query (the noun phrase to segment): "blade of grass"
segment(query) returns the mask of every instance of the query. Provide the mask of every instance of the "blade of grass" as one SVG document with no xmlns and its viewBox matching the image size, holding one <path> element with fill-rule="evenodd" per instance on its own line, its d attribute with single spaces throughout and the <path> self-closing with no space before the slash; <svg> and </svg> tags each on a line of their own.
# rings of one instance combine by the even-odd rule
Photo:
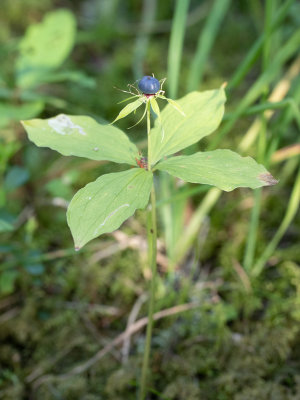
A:
<svg viewBox="0 0 300 400">
<path fill-rule="evenodd" d="M 172 197 L 165 197 L 158 201 L 157 202 L 157 207 L 161 207 L 167 204 L 179 201 L 179 200 L 183 200 L 187 199 L 196 194 L 202 193 L 203 192 L 207 192 L 211 187 L 208 185 L 195 185 L 197 186 L 191 188 L 189 187 L 185 187 L 181 190 L 180 190 L 175 194 L 172 195 Z M 163 174 L 164 176 L 168 176 L 169 175 Z"/>
<path fill-rule="evenodd" d="M 133 63 L 133 72 L 135 80 L 140 79 L 144 74 L 144 62 L 147 52 L 148 45 L 151 28 L 155 20 L 156 11 L 157 5 L 157 0 L 143 0 L 142 21 L 142 25 L 143 29 L 139 32 L 137 36 L 134 50 Z"/>
<path fill-rule="evenodd" d="M 299 75 L 300 71 L 300 57 L 298 57 L 293 63 L 283 77 L 278 83 L 273 90 L 268 100 L 274 102 L 281 101 L 287 94 L 291 88 L 292 82 L 294 86 L 294 79 Z M 252 124 L 243 138 L 241 142 L 238 147 L 238 150 L 243 153 L 254 143 L 259 132 L 261 124 L 261 119 L 256 119 Z M 268 120 L 273 116 L 274 112 L 273 110 L 265 111 L 265 113 Z M 286 112 L 291 117 L 292 110 L 289 108 Z M 295 93 L 294 95 L 294 100 L 296 101 Z M 300 100 L 300 92 L 299 94 L 299 102 Z"/>
<path fill-rule="evenodd" d="M 269 258 L 270 258 L 285 233 L 293 220 L 299 208 L 300 198 L 300 169 L 299 169 L 288 205 L 286 213 L 276 233 L 268 245 L 263 253 L 255 264 L 251 272 L 253 277 L 257 277 L 262 271 Z"/>
<path fill-rule="evenodd" d="M 222 21 L 224 18 L 230 6 L 231 0 L 215 0 L 207 19 L 203 29 L 199 37 L 196 52 L 192 62 L 188 78 L 187 87 L 187 92 L 195 90 L 199 87 L 201 83 L 204 70 L 209 54 L 212 48 L 218 32 L 222 25 Z"/>
<path fill-rule="evenodd" d="M 170 201 L 166 201 L 159 211 L 160 219 L 162 224 L 166 246 L 168 258 L 170 261 L 172 252 L 173 245 L 173 224 L 174 220 L 172 217 L 172 206 Z M 172 192 L 172 187 L 174 183 L 174 178 L 161 172 L 159 174 L 159 195 L 169 199 L 173 199 Z"/>
<path fill-rule="evenodd" d="M 223 192 L 217 188 L 211 188 L 208 192 L 203 199 L 200 205 L 194 213 L 188 225 L 183 233 L 182 238 L 178 244 L 176 251 L 176 262 L 180 263 L 183 258 L 194 241 L 195 238 L 204 219 L 211 210 Z"/>
<path fill-rule="evenodd" d="M 244 262 L 244 266 L 247 271 L 250 271 L 253 264 L 254 257 L 255 251 L 255 247 L 259 222 L 259 213 L 261 206 L 261 189 L 255 192 L 254 200 L 254 204 L 251 217 L 249 233 L 245 251 Z M 276 131 L 273 131 L 272 139 L 268 149 L 262 156 L 261 162 L 267 164 L 278 147 L 280 140 L 280 136 L 279 132 L 284 132 L 289 121 L 287 123 L 277 124 L 276 123 L 277 127 Z M 298 115 L 299 111 L 295 100 L 287 104 L 289 105 L 288 109 L 292 108 L 294 112 L 296 108 L 296 114 L 294 114 L 296 121 L 298 121 Z M 259 141 L 259 148 L 260 146 L 260 139 Z"/>
<path fill-rule="evenodd" d="M 251 214 L 250 220 L 249 231 L 247 237 L 244 255 L 243 265 L 246 271 L 250 271 L 254 260 L 257 238 L 257 234 L 259 226 L 259 222 L 262 196 L 262 190 L 257 188 L 254 192 L 254 203 Z M 266 39 L 264 42 L 262 56 L 262 72 L 265 73 L 269 65 L 271 45 L 272 38 L 271 34 L 272 18 L 276 1 L 272 0 L 266 0 L 265 13 L 264 32 Z M 258 162 L 265 164 L 265 158 L 267 135 L 267 123 L 264 113 L 261 116 L 261 127 L 258 144 Z M 266 101 L 266 93 L 264 93 L 260 102 Z"/>
<path fill-rule="evenodd" d="M 214 149 L 235 125 L 239 118 L 249 106 L 261 96 L 264 91 L 266 86 L 271 84 L 277 77 L 282 67 L 288 59 L 298 52 L 300 40 L 300 29 L 298 29 L 278 52 L 267 69 L 256 81 L 251 87 L 239 104 L 232 118 L 225 123 L 217 135 L 208 148 L 210 150 Z"/>
<path fill-rule="evenodd" d="M 168 71 L 167 75 L 168 79 L 169 96 L 172 98 L 176 98 L 178 90 L 178 84 L 181 60 L 182 56 L 182 50 L 184 39 L 187 16 L 190 0 L 177 0 L 175 4 L 175 10 L 173 15 L 172 28 L 170 38 L 168 53 Z M 165 241 L 168 254 L 168 258 L 171 264 L 174 257 L 174 248 L 176 245 L 176 226 L 184 219 L 180 217 L 180 210 L 175 211 L 174 204 L 168 201 L 165 201 L 160 209 L 160 214 L 163 224 Z M 174 191 L 174 178 L 166 174 L 160 174 L 160 193 L 166 198 L 172 199 Z M 181 213 L 183 218 L 183 206 L 181 211 Z"/>
<path fill-rule="evenodd" d="M 288 107 L 292 107 L 293 109 L 298 111 L 296 102 L 295 101 L 292 97 L 289 97 L 284 100 L 276 102 L 269 102 L 269 101 L 252 106 L 248 108 L 243 112 L 242 116 L 248 116 L 258 114 L 265 111 L 272 110 L 277 110 L 284 109 Z M 226 113 L 223 119 L 224 120 L 228 120 L 232 118 L 233 114 L 234 113 Z"/>
<path fill-rule="evenodd" d="M 168 79 L 169 95 L 171 99 L 176 98 L 178 89 L 178 81 L 181 61 L 182 55 L 182 50 L 185 32 L 185 28 L 186 24 L 187 16 L 190 0 L 177 0 L 176 2 L 174 15 L 172 24 L 172 28 L 170 37 L 170 41 L 168 53 L 168 73 L 167 75 Z"/>
<path fill-rule="evenodd" d="M 196 210 L 191 219 L 189 224 L 183 232 L 182 237 L 183 239 L 180 243 L 176 253 L 176 262 L 180 264 L 194 240 L 206 215 L 210 212 L 223 192 L 216 188 L 210 188 Z M 286 95 L 294 80 L 298 76 L 300 65 L 300 58 L 294 61 L 287 72 L 278 83 L 273 90 L 269 98 L 270 102 L 272 100 L 279 101 L 283 99 Z M 249 149 L 259 132 L 261 125 L 261 119 L 257 118 L 249 128 L 245 135 L 246 141 L 243 139 L 238 147 L 239 152 L 243 154 Z M 275 111 L 266 111 L 266 118 L 270 119 Z"/>
<path fill-rule="evenodd" d="M 257 39 L 251 48 L 248 52 L 244 60 L 236 71 L 233 76 L 230 80 L 228 84 L 227 89 L 229 91 L 237 87 L 256 61 L 259 55 L 262 50 L 264 42 L 266 39 L 266 35 L 264 34 Z M 271 32 L 275 31 L 281 23 L 288 13 L 291 6 L 296 0 L 287 0 L 279 9 L 275 16 L 271 29 Z"/>
</svg>

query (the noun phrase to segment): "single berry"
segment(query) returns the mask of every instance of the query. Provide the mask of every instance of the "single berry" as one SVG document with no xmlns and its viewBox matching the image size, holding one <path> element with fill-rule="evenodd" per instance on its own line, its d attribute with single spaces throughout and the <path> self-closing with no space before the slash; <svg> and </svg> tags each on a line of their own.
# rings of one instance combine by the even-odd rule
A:
<svg viewBox="0 0 300 400">
<path fill-rule="evenodd" d="M 160 82 L 155 78 L 151 76 L 145 76 L 139 81 L 138 85 L 139 89 L 145 94 L 155 94 L 159 91 L 160 87 Z"/>
</svg>

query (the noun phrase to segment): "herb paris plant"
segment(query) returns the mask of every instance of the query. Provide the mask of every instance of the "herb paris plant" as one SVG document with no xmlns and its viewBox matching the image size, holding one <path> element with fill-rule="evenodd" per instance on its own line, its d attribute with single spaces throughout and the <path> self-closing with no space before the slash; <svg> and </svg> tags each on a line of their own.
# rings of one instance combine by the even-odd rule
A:
<svg viewBox="0 0 300 400">
<path fill-rule="evenodd" d="M 190 182 L 213 185 L 226 191 L 241 187 L 257 188 L 263 186 L 275 184 L 276 180 L 264 168 L 249 157 L 243 158 L 229 150 L 219 150 L 207 152 L 199 152 L 189 156 L 166 157 L 187 147 L 213 132 L 221 122 L 224 113 L 225 93 L 224 88 L 202 92 L 193 92 L 176 102 L 165 97 L 160 84 L 156 78 L 145 76 L 139 83 L 139 89 L 143 92 L 131 93 L 133 99 L 138 98 L 124 107 L 114 122 L 136 110 L 140 105 L 145 104 L 145 112 L 147 116 L 148 159 L 141 157 L 137 148 L 122 131 L 111 125 L 99 124 L 89 117 L 68 116 L 62 114 L 47 120 L 36 119 L 22 122 L 30 139 L 39 146 L 46 146 L 58 151 L 64 155 L 73 155 L 86 157 L 95 160 L 106 160 L 133 165 L 134 168 L 121 172 L 103 175 L 77 192 L 70 203 L 67 213 L 68 223 L 78 250 L 92 239 L 116 229 L 139 208 L 146 208 L 151 193 L 151 207 L 148 214 L 148 232 L 149 262 L 152 272 L 146 340 L 144 354 L 139 399 L 144 400 L 147 392 L 147 379 L 153 323 L 156 268 L 156 243 L 157 237 L 155 192 L 153 182 L 153 174 L 155 170 L 160 170 Z M 166 99 L 169 103 L 161 114 L 156 99 Z M 150 121 L 151 111 L 156 119 L 152 130 Z"/>
<path fill-rule="evenodd" d="M 114 122 L 136 110 L 137 106 L 145 104 L 146 112 L 151 110 L 156 117 L 154 126 L 148 133 L 148 169 L 140 163 L 141 157 L 138 149 L 128 138 L 126 134 L 114 126 L 101 124 L 87 116 L 73 116 L 61 114 L 53 118 L 44 120 L 40 119 L 22 121 L 30 140 L 40 147 L 48 147 L 65 155 L 72 155 L 100 161 L 105 160 L 133 165 L 133 169 L 122 172 L 107 174 L 88 184 L 74 196 L 68 208 L 67 215 L 68 223 L 74 239 L 76 249 L 79 249 L 91 240 L 101 235 L 115 230 L 138 209 L 147 207 L 153 182 L 153 174 L 155 170 L 163 170 L 188 182 L 210 184 L 228 192 L 238 187 L 249 187 L 253 189 L 263 186 L 273 185 L 277 182 L 267 170 L 249 157 L 242 157 L 229 150 L 218 150 L 207 152 L 199 152 L 189 156 L 166 157 L 186 148 L 214 131 L 219 125 L 224 114 L 225 92 L 222 86 L 220 89 L 190 93 L 176 102 L 167 98 L 169 103 L 160 114 L 156 99 L 166 99 L 160 89 L 157 93 L 143 93 L 134 95 L 140 97 L 125 107 L 120 113 Z M 145 90 L 144 77 L 140 82 L 140 89 Z M 157 87 L 152 85 L 150 89 L 154 91 Z"/>
</svg>

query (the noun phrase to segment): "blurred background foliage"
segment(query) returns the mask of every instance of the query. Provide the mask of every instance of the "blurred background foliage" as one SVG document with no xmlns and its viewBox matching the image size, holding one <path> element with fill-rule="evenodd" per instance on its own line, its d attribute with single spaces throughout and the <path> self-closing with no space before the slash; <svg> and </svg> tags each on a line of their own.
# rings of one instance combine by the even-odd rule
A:
<svg viewBox="0 0 300 400">
<path fill-rule="evenodd" d="M 300 102 L 300 3 L 292 0 L 239 1 L 221 0 L 131 0 L 124 2 L 117 0 L 2 0 L 0 19 L 0 248 L 0 398 L 6 400 L 33 399 L 135 399 L 140 371 L 144 340 L 143 326 L 134 323 L 146 314 L 147 283 L 150 273 L 146 263 L 145 216 L 140 211 L 116 232 L 102 237 L 75 254 L 65 215 L 67 204 L 77 189 L 104 173 L 122 168 L 111 163 L 100 163 L 61 156 L 47 149 L 38 149 L 28 141 L 18 120 L 36 117 L 49 117 L 59 113 L 87 114 L 98 120 L 113 120 L 125 95 L 114 87 L 123 89 L 144 75 L 154 73 L 158 79 L 167 77 L 165 88 L 169 97 L 178 98 L 192 90 L 212 89 L 228 81 L 226 114 L 219 130 L 185 152 L 217 148 L 229 148 L 264 163 L 279 182 L 277 186 L 253 192 L 244 188 L 223 194 L 215 188 L 186 184 L 164 175 L 157 184 L 159 220 L 159 277 L 156 306 L 158 320 L 154 331 L 150 399 L 252 400 L 257 399 L 296 400 L 300 398 L 300 269 L 300 220 L 298 211 L 300 194 L 299 154 Z M 141 149 L 145 148 L 145 128 L 142 124 L 126 132 Z M 136 120 L 119 122 L 124 130 Z M 124 338 L 126 327 L 136 333 Z"/>
</svg>

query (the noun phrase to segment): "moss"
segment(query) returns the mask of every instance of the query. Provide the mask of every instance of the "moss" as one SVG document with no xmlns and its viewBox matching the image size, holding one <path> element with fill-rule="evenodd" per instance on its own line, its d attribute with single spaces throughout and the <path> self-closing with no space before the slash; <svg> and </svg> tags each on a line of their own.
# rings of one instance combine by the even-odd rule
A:
<svg viewBox="0 0 300 400">
<path fill-rule="evenodd" d="M 163 395 L 167 398 L 171 400 L 187 400 L 185 399 L 194 400 L 199 400 L 203 398 L 201 394 L 201 389 L 200 391 L 199 383 L 195 380 L 184 377 L 179 377 L 176 381 L 171 383 L 167 386 L 163 392 Z"/>
</svg>

